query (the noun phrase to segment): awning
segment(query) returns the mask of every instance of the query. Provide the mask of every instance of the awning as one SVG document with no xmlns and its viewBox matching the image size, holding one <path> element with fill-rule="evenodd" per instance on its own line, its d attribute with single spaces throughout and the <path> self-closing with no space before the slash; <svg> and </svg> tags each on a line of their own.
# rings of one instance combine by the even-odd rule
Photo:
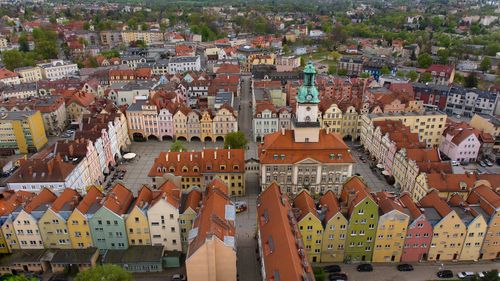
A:
<svg viewBox="0 0 500 281">
<path fill-rule="evenodd" d="M 381 164 L 377 164 L 376 167 L 380 169 L 383 169 L 385 167 Z"/>
<path fill-rule="evenodd" d="M 390 176 L 390 173 L 385 170 L 383 170 L 382 173 L 383 175 Z"/>
<path fill-rule="evenodd" d="M 125 153 L 127 154 L 123 155 L 123 158 L 126 160 L 130 160 L 136 157 L 136 154 L 134 153 Z"/>
</svg>

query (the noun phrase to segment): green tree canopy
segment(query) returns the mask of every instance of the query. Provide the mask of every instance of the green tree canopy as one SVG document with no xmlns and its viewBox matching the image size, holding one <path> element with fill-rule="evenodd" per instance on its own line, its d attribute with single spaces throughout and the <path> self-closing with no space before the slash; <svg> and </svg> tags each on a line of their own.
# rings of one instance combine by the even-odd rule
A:
<svg viewBox="0 0 500 281">
<path fill-rule="evenodd" d="M 338 75 L 341 76 L 346 76 L 348 73 L 346 69 L 339 69 L 337 72 Z"/>
<path fill-rule="evenodd" d="M 335 65 L 330 65 L 328 68 L 328 74 L 332 75 L 337 73 L 337 66 Z"/>
<path fill-rule="evenodd" d="M 471 74 L 464 78 L 464 86 L 467 88 L 472 88 L 477 87 L 478 83 L 478 79 L 475 73 L 471 73 Z"/>
<path fill-rule="evenodd" d="M 485 72 L 490 70 L 491 66 L 492 63 L 490 58 L 489 57 L 485 57 L 480 64 L 480 69 Z"/>
<path fill-rule="evenodd" d="M 246 138 L 244 133 L 240 131 L 236 132 L 232 132 L 228 134 L 226 134 L 224 143 L 224 147 L 226 148 L 237 149 L 241 148 L 245 149 L 248 142 Z"/>
<path fill-rule="evenodd" d="M 185 151 L 186 151 L 186 149 L 184 145 L 181 141 L 177 140 L 173 142 L 170 147 L 170 151 L 176 152 Z"/>
<path fill-rule="evenodd" d="M 20 51 L 16 50 L 7 50 L 2 53 L 2 60 L 6 68 L 10 70 L 23 66 L 23 55 Z"/>
<path fill-rule="evenodd" d="M 428 68 L 433 62 L 433 60 L 431 56 L 427 53 L 423 53 L 419 55 L 417 59 L 418 65 L 419 67 L 424 68 Z"/>
<path fill-rule="evenodd" d="M 420 79 L 423 83 L 426 83 L 432 81 L 432 77 L 431 73 L 427 72 L 425 72 L 421 74 Z"/>
<path fill-rule="evenodd" d="M 391 71 L 387 66 L 383 66 L 380 71 L 382 75 L 387 75 L 391 73 Z"/>
<path fill-rule="evenodd" d="M 361 78 L 369 78 L 370 76 L 371 75 L 367 72 L 362 72 L 360 75 Z"/>
<path fill-rule="evenodd" d="M 39 279 L 32 277 L 27 277 L 24 275 L 13 275 L 15 276 L 10 276 L 5 279 L 7 281 L 36 281 Z"/>
<path fill-rule="evenodd" d="M 110 281 L 132 281 L 132 275 L 124 269 L 118 266 L 109 264 L 105 264 L 103 265 L 97 266 L 78 273 L 74 280 L 77 281 L 93 281 L 97 280 Z"/>
<path fill-rule="evenodd" d="M 417 80 L 418 78 L 418 73 L 414 70 L 412 70 L 408 72 L 406 76 L 409 79 L 413 82 Z"/>
</svg>

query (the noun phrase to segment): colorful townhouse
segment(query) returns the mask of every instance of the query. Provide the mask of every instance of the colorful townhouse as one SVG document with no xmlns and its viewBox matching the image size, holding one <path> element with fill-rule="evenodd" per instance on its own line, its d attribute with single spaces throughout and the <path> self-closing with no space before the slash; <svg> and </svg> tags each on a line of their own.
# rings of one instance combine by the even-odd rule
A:
<svg viewBox="0 0 500 281">
<path fill-rule="evenodd" d="M 180 188 L 170 181 L 166 181 L 157 190 L 153 191 L 153 198 L 146 212 L 148 219 L 152 245 L 162 245 L 166 251 L 181 251 L 182 247 L 179 210 L 180 202 Z"/>
<path fill-rule="evenodd" d="M 298 229 L 297 222 L 294 217 L 289 197 L 285 194 L 281 192 L 281 188 L 274 182 L 257 197 L 257 238 L 259 249 L 259 254 L 261 259 L 260 268 L 262 280 L 315 281 L 311 266 L 308 260 L 302 242 L 301 233 Z"/>
<path fill-rule="evenodd" d="M 428 257 L 428 253 L 432 239 L 432 226 L 424 214 L 412 199 L 410 193 L 405 192 L 400 195 L 399 200 L 400 204 L 406 209 L 405 213 L 409 214 L 410 220 L 407 229 L 406 239 L 404 241 L 404 246 L 401 257 L 401 262 L 413 262 L 426 261 Z"/>
<path fill-rule="evenodd" d="M 80 194 L 75 190 L 70 188 L 66 188 L 46 211 L 39 220 L 38 224 L 43 243 L 45 248 L 56 248 L 65 249 L 72 248 L 69 231 L 67 225 L 67 220 L 81 199 Z"/>
<path fill-rule="evenodd" d="M 0 201 L 0 245 L 4 245 L 0 247 L 0 254 L 3 254 L 12 252 L 12 249 L 19 249 L 19 243 L 17 239 L 16 233 L 13 226 L 13 218 L 17 217 L 17 216 L 24 205 L 28 203 L 35 195 L 34 193 L 23 191 L 14 192 L 12 191 L 6 191 L 3 193 L 3 197 Z"/>
<path fill-rule="evenodd" d="M 179 219 L 179 224 L 181 233 L 182 247 L 182 252 L 187 252 L 188 246 L 188 234 L 192 227 L 194 221 L 199 211 L 202 194 L 198 189 L 193 189 L 187 193 L 182 194 L 183 199 L 181 201 Z"/>
<path fill-rule="evenodd" d="M 485 218 L 487 225 L 487 229 L 484 236 L 484 240 L 480 252 L 479 259 L 491 260 L 500 258 L 500 195 L 489 186 L 482 184 L 472 189 L 467 199 L 468 207 L 485 216 Z"/>
<path fill-rule="evenodd" d="M 233 281 L 237 279 L 235 233 L 236 235 L 235 220 L 236 214 L 234 205 L 230 200 L 228 193 L 228 188 L 222 181 L 215 179 L 216 182 L 207 186 L 200 211 L 194 222 L 193 227 L 189 234 L 190 237 L 188 251 L 186 257 L 186 265 L 187 279 L 192 280 L 221 281 Z"/>
<path fill-rule="evenodd" d="M 448 203 L 453 210 L 459 215 L 466 228 L 466 232 L 465 237 L 460 255 L 459 260 L 470 261 L 474 261 L 479 259 L 481 247 L 487 230 L 487 224 L 482 214 L 471 208 L 469 206 L 460 195 L 456 194 L 449 199 Z"/>
<path fill-rule="evenodd" d="M 425 215 L 433 227 L 433 236 L 429 250 L 428 257 L 428 261 L 449 261 L 458 260 L 462 249 L 466 232 L 466 227 L 457 213 L 441 198 L 436 190 L 432 190 L 419 201 Z"/>
<path fill-rule="evenodd" d="M 101 250 L 114 249 L 127 249 L 129 245 L 127 237 L 127 232 L 125 228 L 125 221 L 126 213 L 133 200 L 133 195 L 131 191 L 121 184 L 117 183 L 113 188 L 106 196 L 101 208 L 95 212 L 93 216 L 89 220 L 90 229 L 94 246 Z"/>
<path fill-rule="evenodd" d="M 321 256 L 321 262 L 343 262 L 346 238 L 348 234 L 347 229 L 348 222 L 341 211 L 340 205 L 336 196 L 330 189 L 320 198 L 319 202 L 321 210 L 320 217 L 322 219 L 323 227 L 323 232 Z"/>
<path fill-rule="evenodd" d="M 101 208 L 104 197 L 103 193 L 99 189 L 94 186 L 91 186 L 84 197 L 73 211 L 67 220 L 67 225 L 72 247 L 75 249 L 92 247 L 93 245 L 89 220 L 97 210 Z"/>
<path fill-rule="evenodd" d="M 310 262 L 321 262 L 321 256 L 323 232 L 323 226 L 316 208 L 314 200 L 307 190 L 303 189 L 295 198 L 293 202 L 296 209 L 298 209 L 296 216 L 297 224 L 302 235 L 305 248 Z"/>
<path fill-rule="evenodd" d="M 395 196 L 386 192 L 379 192 L 375 195 L 378 202 L 380 214 L 378 223 L 372 260 L 374 262 L 399 262 L 401 258 L 408 225 L 409 223 L 409 218 L 401 204 L 397 201 Z"/>
<path fill-rule="evenodd" d="M 151 238 L 148 219 L 146 211 L 150 206 L 153 200 L 153 191 L 148 187 L 144 185 L 139 191 L 138 195 L 133 204 L 125 220 L 125 226 L 127 230 L 127 234 L 128 240 L 129 245 L 151 245 Z"/>
<path fill-rule="evenodd" d="M 34 197 L 29 203 L 25 205 L 14 220 L 14 226 L 19 244 L 21 249 L 43 249 L 44 247 L 42 238 L 38 224 L 38 221 L 57 198 L 57 197 L 53 192 L 46 188 L 43 188 L 41 192 Z"/>
<path fill-rule="evenodd" d="M 46 135 L 41 114 L 40 111 L 26 110 L 20 111 L 0 112 L 0 130 L 4 133 L 0 135 L 0 151 L 5 155 L 34 152 L 40 151 L 48 141 Z"/>
<path fill-rule="evenodd" d="M 344 260 L 348 262 L 352 262 L 371 261 L 379 216 L 378 210 L 378 206 L 370 193 L 369 189 L 361 178 L 357 176 L 353 176 L 345 182 L 342 190 L 340 202 L 344 213 L 349 222 L 345 250 L 345 255 Z"/>
</svg>

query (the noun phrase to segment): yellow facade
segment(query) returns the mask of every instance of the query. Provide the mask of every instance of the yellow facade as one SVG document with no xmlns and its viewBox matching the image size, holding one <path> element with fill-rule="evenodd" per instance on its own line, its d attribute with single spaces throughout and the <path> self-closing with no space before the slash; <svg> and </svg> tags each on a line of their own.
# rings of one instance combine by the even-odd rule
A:
<svg viewBox="0 0 500 281">
<path fill-rule="evenodd" d="M 68 249 L 72 247 L 66 221 L 56 214 L 53 210 L 49 208 L 39 220 L 38 223 L 43 242 L 45 248 L 53 248 Z"/>
<path fill-rule="evenodd" d="M 321 222 L 319 218 L 313 214 L 307 213 L 298 223 L 299 229 L 301 233 L 303 242 L 308 254 L 309 262 L 320 262 L 321 258 L 322 243 L 323 235 L 323 227 Z"/>
<path fill-rule="evenodd" d="M 228 192 L 230 196 L 244 196 L 245 194 L 245 182 L 244 171 L 240 172 L 242 173 L 221 173 L 215 174 L 215 177 L 217 177 L 221 179 L 228 187 Z"/>
<path fill-rule="evenodd" d="M 6 242 L 6 244 L 10 252 L 11 251 L 16 249 L 20 249 L 19 242 L 16 235 L 12 220 L 11 219 L 7 219 L 1 227 L 2 233 Z"/>
<path fill-rule="evenodd" d="M 130 245 L 151 245 L 151 239 L 150 235 L 149 224 L 147 216 L 142 212 L 138 206 L 135 206 L 129 214 L 125 221 L 126 229 L 129 242 Z"/>
<path fill-rule="evenodd" d="M 92 238 L 90 232 L 90 228 L 88 222 L 87 217 L 81 213 L 77 208 L 72 213 L 68 219 L 67 224 L 69 234 L 71 242 L 72 248 L 84 248 L 91 247 L 93 244 Z"/>
<path fill-rule="evenodd" d="M 428 259 L 430 261 L 445 261 L 458 260 L 461 252 L 466 232 L 466 228 L 459 216 L 455 211 L 452 211 L 433 226 L 433 236 L 429 250 Z"/>
<path fill-rule="evenodd" d="M 189 241 L 188 240 L 188 234 L 189 232 L 192 228 L 194 220 L 197 214 L 192 208 L 188 208 L 181 214 L 179 214 L 179 222 L 181 234 L 182 246 L 182 251 L 187 253 Z"/>
<path fill-rule="evenodd" d="M 203 141 L 208 140 L 209 137 L 211 141 L 215 141 L 212 128 L 213 127 L 212 120 L 212 119 L 209 112 L 205 110 L 202 114 L 200 121 L 200 128 L 201 134 L 200 139 Z"/>
<path fill-rule="evenodd" d="M 19 153 L 25 153 L 39 151 L 48 141 L 46 136 L 41 113 L 38 111 L 32 111 L 30 112 L 5 112 L 1 113 L 0 126 L 0 148 L 17 149 Z"/>
<path fill-rule="evenodd" d="M 393 210 L 380 216 L 375 239 L 375 243 L 372 260 L 374 262 L 400 262 L 401 256 L 403 250 L 405 237 L 406 237 L 407 227 L 409 223 L 409 216 L 397 210 Z"/>
<path fill-rule="evenodd" d="M 460 256 L 459 260 L 470 261 L 474 261 L 479 259 L 481 250 L 487 229 L 487 223 L 482 215 L 477 215 L 467 226 L 467 231 Z"/>
<path fill-rule="evenodd" d="M 342 123 L 343 118 L 342 116 L 342 112 L 338 107 L 336 104 L 332 104 L 328 109 L 324 111 L 322 116 L 321 123 L 321 127 L 327 131 L 329 133 L 341 133 Z"/>
<path fill-rule="evenodd" d="M 346 242 L 348 220 L 341 214 L 343 213 L 337 212 L 326 224 L 323 233 L 322 243 L 321 258 L 321 262 L 343 262 L 344 258 L 345 240 Z"/>
<path fill-rule="evenodd" d="M 360 126 L 359 123 L 359 115 L 354 106 L 349 106 L 344 113 L 343 116 L 341 128 L 341 136 L 344 137 L 350 136 L 352 140 L 353 139 L 356 139 L 359 135 Z"/>
<path fill-rule="evenodd" d="M 185 176 L 181 177 L 181 187 L 183 190 L 187 190 L 193 187 L 200 187 L 201 185 L 201 175 L 199 176 L 191 176 L 193 177 Z"/>
<path fill-rule="evenodd" d="M 16 218 L 14 222 L 14 227 L 19 244 L 21 249 L 43 249 L 44 247 L 42 239 L 36 218 L 26 211 L 22 210 Z"/>
<path fill-rule="evenodd" d="M 3 254 L 10 253 L 10 248 L 9 250 L 8 244 L 1 229 L 0 230 L 0 254 Z"/>
</svg>

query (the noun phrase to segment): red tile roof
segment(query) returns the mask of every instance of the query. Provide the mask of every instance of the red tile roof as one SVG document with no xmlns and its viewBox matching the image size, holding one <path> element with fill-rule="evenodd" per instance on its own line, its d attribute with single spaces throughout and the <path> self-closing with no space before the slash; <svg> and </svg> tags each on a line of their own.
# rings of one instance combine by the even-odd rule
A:
<svg viewBox="0 0 500 281">
<path fill-rule="evenodd" d="M 43 188 L 41 192 L 37 195 L 24 207 L 24 211 L 28 213 L 32 213 L 31 212 L 39 207 L 44 204 L 49 205 L 51 205 L 57 198 L 57 196 L 51 191 L 47 188 Z"/>
<path fill-rule="evenodd" d="M 314 280 L 311 265 L 307 259 L 300 232 L 295 221 L 289 199 L 287 195 L 281 193 L 280 188 L 276 183 L 273 183 L 259 195 L 257 201 L 258 229 L 263 249 L 263 265 L 268 278 L 266 281 L 281 279 L 282 280 L 293 281 Z M 296 241 L 300 241 L 301 246 L 297 246 Z"/>
<path fill-rule="evenodd" d="M 18 76 L 17 73 L 16 73 L 4 68 L 0 68 L 0 79 L 3 79 L 16 77 Z"/>
<path fill-rule="evenodd" d="M 382 192 L 377 192 L 376 195 L 375 199 L 376 199 L 380 209 L 384 215 L 385 214 L 388 213 L 394 210 L 401 211 L 399 212 L 404 213 L 404 210 L 402 205 L 397 201 L 395 196 L 392 194 L 388 194 L 390 193 L 384 191 Z"/>
<path fill-rule="evenodd" d="M 492 216 L 496 213 L 500 213 L 500 195 L 487 185 L 482 184 L 472 189 L 466 201 L 470 204 L 478 204 L 488 215 Z"/>
<path fill-rule="evenodd" d="M 431 191 L 426 194 L 419 202 L 422 207 L 429 208 L 434 208 L 442 218 L 449 214 L 452 210 L 444 200 L 440 197 L 439 196 L 438 191 L 434 190 Z"/>
<path fill-rule="evenodd" d="M 82 197 L 81 196 L 77 191 L 71 188 L 66 188 L 53 203 L 51 207 L 52 210 L 57 213 L 64 207 L 66 206 L 65 211 L 71 210 L 72 211 L 78 204 Z"/>
<path fill-rule="evenodd" d="M 446 77 L 450 77 L 452 73 L 454 70 L 454 66 L 452 65 L 446 65 L 434 64 L 430 66 L 426 70 L 426 72 L 436 72 L 437 76 L 438 75 L 442 72 L 444 72 L 446 76 Z"/>
<path fill-rule="evenodd" d="M 422 214 L 419 207 L 416 204 L 411 197 L 411 196 L 408 192 L 404 192 L 400 195 L 399 200 L 403 207 L 405 207 L 409 212 L 412 220 L 419 218 Z"/>
<path fill-rule="evenodd" d="M 239 74 L 240 72 L 240 66 L 236 64 L 224 63 L 223 64 L 222 63 L 218 69 L 217 68 L 216 74 Z"/>
<path fill-rule="evenodd" d="M 329 220 L 339 212 L 341 211 L 339 203 L 337 198 L 333 191 L 329 190 L 320 198 L 319 203 L 322 209 L 325 213 L 324 215 L 323 222 L 325 224 L 327 224 Z"/>
<path fill-rule="evenodd" d="M 103 204 L 103 207 L 105 207 L 111 211 L 118 215 L 123 215 L 128 209 L 133 200 L 133 195 L 131 191 L 120 183 L 117 183 L 113 188 L 107 195 Z"/>
<path fill-rule="evenodd" d="M 319 219 L 319 216 L 316 209 L 314 200 L 308 191 L 304 190 L 302 190 L 295 198 L 293 202 L 295 208 L 299 208 L 300 212 L 297 218 L 297 221 L 301 221 L 306 215 L 311 214 L 315 216 Z"/>
<path fill-rule="evenodd" d="M 294 134 L 293 130 L 285 130 L 284 133 L 280 132 L 276 132 L 265 136 L 263 144 L 259 148 L 259 159 L 262 164 L 269 164 L 273 163 L 280 164 L 285 164 L 296 163 L 305 159 L 310 158 L 323 163 L 355 163 L 352 157 L 347 146 L 338 134 L 330 134 L 321 128 L 318 142 L 313 142 L 303 143 L 294 141 Z"/>
<path fill-rule="evenodd" d="M 200 191 L 196 189 L 192 189 L 188 194 L 183 207 L 181 211 L 181 213 L 183 213 L 189 208 L 190 208 L 198 214 L 200 202 L 202 195 L 201 191 Z"/>
<path fill-rule="evenodd" d="M 100 207 L 101 205 L 101 201 L 103 200 L 104 196 L 102 192 L 96 187 L 94 186 L 90 186 L 87 191 L 86 195 L 84 197 L 80 202 L 77 207 L 77 208 L 82 214 L 86 214 L 93 205 L 96 204 Z"/>
<path fill-rule="evenodd" d="M 192 255 L 205 243 L 206 239 L 215 235 L 219 240 L 223 241 L 226 236 L 235 238 L 236 229 L 235 228 L 234 220 L 226 219 L 226 205 L 232 205 L 234 206 L 230 200 L 229 196 L 218 188 L 207 189 L 200 211 L 193 224 L 193 229 L 198 228 L 197 235 L 189 244 L 187 256 L 188 258 Z"/>
<path fill-rule="evenodd" d="M 18 206 L 29 203 L 36 195 L 35 193 L 23 191 L 18 191 L 16 192 L 8 190 L 2 193 L 3 198 L 0 201 L 0 216 L 3 216 L 9 214 L 15 210 Z"/>
<path fill-rule="evenodd" d="M 347 213 L 350 215 L 353 209 L 357 204 L 363 200 L 368 197 L 373 201 L 373 197 L 371 196 L 369 187 L 365 183 L 361 177 L 353 176 L 347 180 L 344 184 L 342 190 L 340 200 L 342 205 L 347 208 Z"/>
</svg>

